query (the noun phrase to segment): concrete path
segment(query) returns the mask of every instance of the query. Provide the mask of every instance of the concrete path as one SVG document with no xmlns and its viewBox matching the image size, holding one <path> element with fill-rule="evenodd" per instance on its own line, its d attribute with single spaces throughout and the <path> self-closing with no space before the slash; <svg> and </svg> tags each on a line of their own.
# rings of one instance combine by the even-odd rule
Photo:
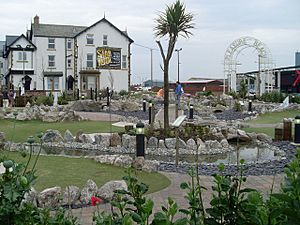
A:
<svg viewBox="0 0 300 225">
<path fill-rule="evenodd" d="M 190 177 L 186 174 L 170 173 L 163 172 L 163 174 L 168 177 L 171 181 L 171 185 L 165 189 L 155 193 L 149 194 L 148 197 L 152 199 L 155 203 L 154 207 L 153 214 L 158 211 L 161 211 L 161 206 L 166 205 L 166 201 L 168 197 L 173 198 L 177 203 L 179 208 L 183 208 L 188 206 L 188 203 L 184 196 L 186 194 L 185 190 L 180 190 L 180 185 L 182 182 L 186 182 L 190 181 Z M 269 194 L 271 190 L 274 176 L 249 176 L 245 186 L 250 188 L 254 188 L 260 191 L 265 195 Z M 95 207 L 86 207 L 88 208 L 76 209 L 72 210 L 73 214 L 74 215 L 79 218 L 80 224 L 88 225 L 92 225 L 92 219 L 93 213 L 98 209 Z M 200 176 L 200 181 L 203 186 L 208 189 L 203 191 L 203 195 L 204 206 L 208 208 L 212 195 L 213 177 L 209 176 Z M 280 188 L 280 184 L 283 179 L 283 175 L 281 174 L 275 176 L 273 191 L 279 191 Z M 105 211 L 110 212 L 110 204 L 104 204 L 99 207 L 100 211 Z M 181 216 L 179 213 L 177 216 Z"/>
<path fill-rule="evenodd" d="M 78 115 L 86 119 L 88 119 L 94 121 L 110 121 L 110 115 L 109 113 L 101 112 L 81 112 L 77 111 L 76 110 L 75 115 Z M 111 120 L 112 122 L 116 122 L 120 121 L 121 116 L 115 114 L 111 114 Z"/>
<path fill-rule="evenodd" d="M 170 104 L 169 107 L 169 122 L 170 124 L 174 122 L 176 118 L 175 117 L 175 104 Z M 162 107 L 158 112 L 155 117 L 155 122 L 159 122 L 160 124 L 164 124 L 164 110 Z M 178 116 L 183 115 L 184 113 L 183 109 L 178 111 Z"/>
</svg>

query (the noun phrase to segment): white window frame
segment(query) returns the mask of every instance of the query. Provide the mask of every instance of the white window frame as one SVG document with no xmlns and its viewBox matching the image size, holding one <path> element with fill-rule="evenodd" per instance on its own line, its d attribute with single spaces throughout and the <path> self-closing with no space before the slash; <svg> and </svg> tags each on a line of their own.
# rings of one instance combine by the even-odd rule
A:
<svg viewBox="0 0 300 225">
<path fill-rule="evenodd" d="M 18 52 L 18 61 L 26 61 L 27 59 L 27 53 L 24 51 L 20 52 Z"/>
<path fill-rule="evenodd" d="M 52 84 L 53 86 L 53 90 L 59 90 L 59 77 L 48 77 L 47 80 L 47 86 L 48 90 L 52 90 Z"/>
<path fill-rule="evenodd" d="M 127 55 L 122 55 L 122 69 L 127 69 Z"/>
<path fill-rule="evenodd" d="M 86 67 L 89 68 L 93 68 L 94 66 L 94 54 L 92 53 L 87 53 L 86 63 Z M 92 58 L 89 58 L 90 57 Z"/>
<path fill-rule="evenodd" d="M 103 37 L 103 46 L 107 46 L 108 44 L 108 35 L 104 34 Z"/>
<path fill-rule="evenodd" d="M 55 38 L 48 38 L 48 49 L 55 49 Z"/>
<path fill-rule="evenodd" d="M 55 55 L 48 55 L 48 67 L 51 68 L 55 67 Z M 53 59 L 50 58 L 54 57 L 53 58 Z"/>
<path fill-rule="evenodd" d="M 86 44 L 89 45 L 94 45 L 94 35 L 92 34 L 87 34 L 86 39 L 87 40 Z"/>
<path fill-rule="evenodd" d="M 72 49 L 72 41 L 73 40 L 69 39 L 67 41 L 67 49 L 70 50 Z"/>
</svg>

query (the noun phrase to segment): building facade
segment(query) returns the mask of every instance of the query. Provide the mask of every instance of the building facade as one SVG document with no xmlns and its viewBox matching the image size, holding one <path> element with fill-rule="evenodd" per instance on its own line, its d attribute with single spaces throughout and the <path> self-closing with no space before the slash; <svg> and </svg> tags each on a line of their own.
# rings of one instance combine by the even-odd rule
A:
<svg viewBox="0 0 300 225">
<path fill-rule="evenodd" d="M 78 88 L 81 94 L 86 94 L 92 89 L 93 91 L 103 89 L 108 87 L 117 91 L 124 90 L 128 90 L 130 83 L 130 46 L 133 41 L 125 32 L 120 30 L 104 18 L 89 27 L 68 25 L 42 24 L 38 16 L 35 16 L 31 28 L 26 35 L 16 36 L 7 36 L 5 44 L 5 50 L 3 56 L 5 62 L 4 71 L 7 84 L 15 88 L 26 84 L 26 90 L 42 90 L 48 92 L 76 91 Z"/>
</svg>

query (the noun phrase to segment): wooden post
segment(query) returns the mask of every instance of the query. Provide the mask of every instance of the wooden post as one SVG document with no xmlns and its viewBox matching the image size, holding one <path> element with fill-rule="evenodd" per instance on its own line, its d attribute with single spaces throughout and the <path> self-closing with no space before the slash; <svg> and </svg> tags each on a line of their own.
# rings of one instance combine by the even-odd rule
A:
<svg viewBox="0 0 300 225">
<path fill-rule="evenodd" d="M 175 132 L 176 136 L 176 151 L 175 160 L 176 168 L 178 166 L 179 158 L 179 128 L 176 128 Z"/>
</svg>

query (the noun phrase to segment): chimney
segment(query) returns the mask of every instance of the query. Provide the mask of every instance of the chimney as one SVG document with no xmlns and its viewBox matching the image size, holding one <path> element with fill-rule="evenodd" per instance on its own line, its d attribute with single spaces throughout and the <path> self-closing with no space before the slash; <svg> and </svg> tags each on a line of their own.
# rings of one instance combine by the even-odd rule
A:
<svg viewBox="0 0 300 225">
<path fill-rule="evenodd" d="M 37 14 L 34 18 L 34 26 L 38 26 L 39 24 L 39 16 Z"/>
</svg>

